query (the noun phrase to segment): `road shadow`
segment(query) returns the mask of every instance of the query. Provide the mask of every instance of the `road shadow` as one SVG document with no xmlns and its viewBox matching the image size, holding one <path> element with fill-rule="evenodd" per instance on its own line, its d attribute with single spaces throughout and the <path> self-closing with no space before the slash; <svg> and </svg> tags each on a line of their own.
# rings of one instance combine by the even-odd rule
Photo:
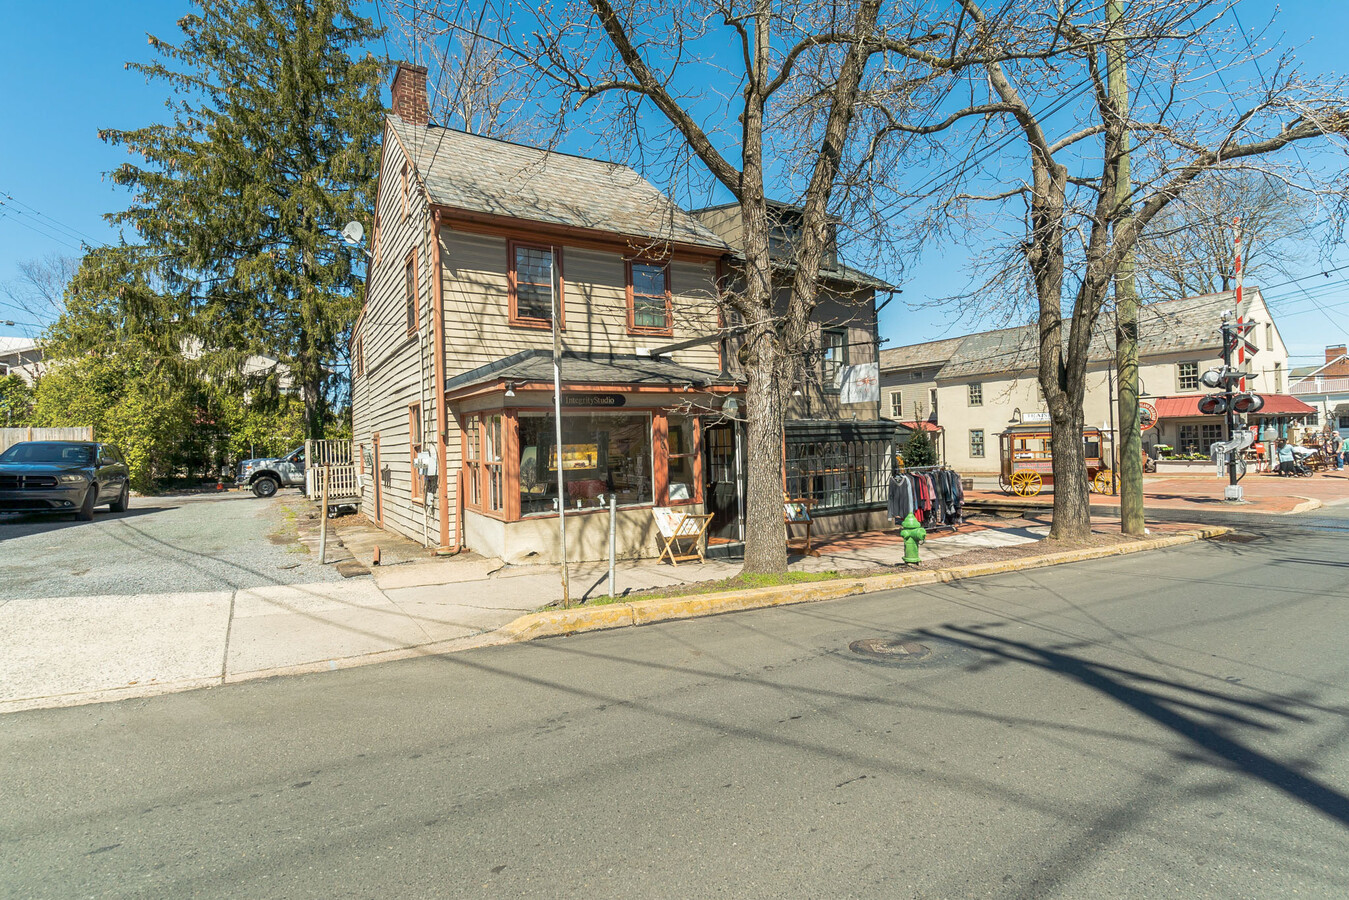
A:
<svg viewBox="0 0 1349 900">
<path fill-rule="evenodd" d="M 919 631 L 937 640 L 952 642 L 1002 662 L 1029 665 L 1070 679 L 1135 711 L 1188 742 L 1211 760 L 1270 786 L 1317 811 L 1342 826 L 1349 826 L 1349 796 L 1284 762 L 1243 743 L 1237 730 L 1247 729 L 1265 733 L 1282 731 L 1282 725 L 1303 725 L 1311 723 L 1305 704 L 1294 698 L 1251 699 L 1230 693 L 1203 689 L 1146 674 L 1140 671 L 1094 662 L 1058 648 L 1041 646 L 992 634 L 985 630 L 954 625 Z M 1260 721 L 1257 716 L 1273 717 L 1283 724 L 1273 725 Z"/>
<path fill-rule="evenodd" d="M 11 539 L 60 531 L 70 528 L 84 526 L 96 526 L 103 522 L 132 519 L 167 511 L 171 506 L 133 506 L 122 512 L 112 512 L 101 509 L 96 510 L 92 521 L 81 521 L 72 513 L 54 513 L 0 512 L 0 542 Z"/>
</svg>

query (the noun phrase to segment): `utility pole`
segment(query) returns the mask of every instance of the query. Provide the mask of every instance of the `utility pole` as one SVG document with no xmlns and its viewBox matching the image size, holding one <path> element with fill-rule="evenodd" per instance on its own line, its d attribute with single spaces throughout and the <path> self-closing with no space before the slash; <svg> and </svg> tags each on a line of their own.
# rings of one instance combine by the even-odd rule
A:
<svg viewBox="0 0 1349 900">
<path fill-rule="evenodd" d="M 1124 257 L 1115 277 L 1116 316 L 1116 367 L 1118 378 L 1121 532 L 1130 535 L 1142 535 L 1144 531 L 1142 436 L 1139 419 L 1138 354 L 1138 302 L 1135 281 L 1135 258 L 1132 251 Z M 1132 192 L 1130 171 L 1129 94 L 1123 28 L 1123 0 L 1107 0 L 1106 11 L 1108 30 L 1107 58 L 1109 95 L 1116 114 L 1124 123 L 1116 189 L 1117 216 L 1115 229 L 1132 222 L 1130 197 Z"/>
</svg>

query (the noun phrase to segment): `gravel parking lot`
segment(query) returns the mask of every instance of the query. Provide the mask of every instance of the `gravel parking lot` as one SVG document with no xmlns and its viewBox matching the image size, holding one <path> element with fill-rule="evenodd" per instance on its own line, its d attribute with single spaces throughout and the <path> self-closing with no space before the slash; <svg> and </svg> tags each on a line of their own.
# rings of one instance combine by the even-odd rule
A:
<svg viewBox="0 0 1349 900">
<path fill-rule="evenodd" d="M 295 539 L 296 517 L 308 514 L 308 505 L 298 493 L 287 490 L 271 500 L 260 500 L 247 493 L 133 497 L 129 511 L 119 514 L 100 508 L 92 522 L 79 522 L 68 516 L 0 514 L 0 602 L 23 598 L 145 594 L 178 591 L 233 590 L 279 584 L 311 583 L 341 578 L 333 566 L 323 566 Z"/>
</svg>

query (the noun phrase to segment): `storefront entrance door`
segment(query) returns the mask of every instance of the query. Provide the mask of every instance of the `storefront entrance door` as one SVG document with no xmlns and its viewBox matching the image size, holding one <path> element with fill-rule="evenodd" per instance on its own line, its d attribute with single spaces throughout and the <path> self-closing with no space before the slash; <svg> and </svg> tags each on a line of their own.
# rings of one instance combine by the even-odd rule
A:
<svg viewBox="0 0 1349 900">
<path fill-rule="evenodd" d="M 742 539 L 739 483 L 740 469 L 735 425 L 731 423 L 721 423 L 705 427 L 703 437 L 706 511 L 714 516 L 707 532 L 710 536 L 738 540 Z"/>
</svg>

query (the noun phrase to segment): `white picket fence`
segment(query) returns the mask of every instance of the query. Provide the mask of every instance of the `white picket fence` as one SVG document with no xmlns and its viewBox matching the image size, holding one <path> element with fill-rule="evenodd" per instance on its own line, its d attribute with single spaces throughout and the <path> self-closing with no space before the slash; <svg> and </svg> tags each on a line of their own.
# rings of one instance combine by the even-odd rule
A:
<svg viewBox="0 0 1349 900">
<path fill-rule="evenodd" d="M 329 440 L 308 440 L 306 444 L 306 464 L 305 477 L 307 498 L 317 501 L 322 499 L 325 474 L 328 481 L 328 501 L 349 501 L 360 497 L 361 487 L 353 457 L 351 441 Z"/>
<path fill-rule="evenodd" d="M 17 443 L 28 441 L 94 441 L 94 430 L 92 426 L 79 426 L 77 427 L 0 427 L 0 453 Z"/>
</svg>

